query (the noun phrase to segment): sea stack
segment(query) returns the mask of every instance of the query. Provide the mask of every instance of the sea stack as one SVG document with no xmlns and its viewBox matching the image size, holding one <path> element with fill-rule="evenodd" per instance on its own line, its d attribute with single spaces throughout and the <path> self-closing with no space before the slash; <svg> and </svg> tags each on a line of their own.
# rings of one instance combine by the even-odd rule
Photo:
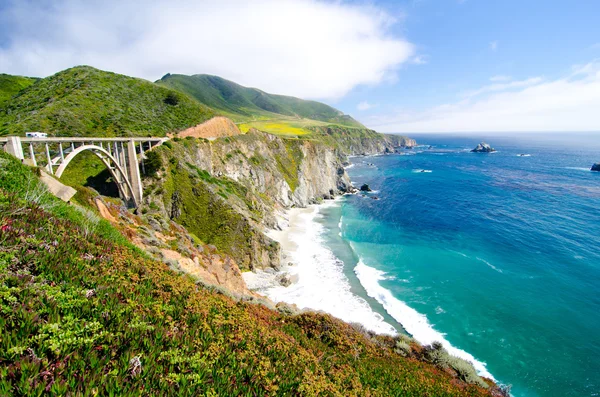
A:
<svg viewBox="0 0 600 397">
<path fill-rule="evenodd" d="M 360 189 L 361 191 L 366 192 L 370 192 L 372 191 L 369 186 L 368 184 L 363 184 Z"/>
<path fill-rule="evenodd" d="M 597 162 L 599 163 L 595 163 L 591 168 L 591 171 L 595 171 L 600 172 L 600 162 Z"/>
<path fill-rule="evenodd" d="M 480 153 L 487 153 L 493 152 L 497 151 L 488 144 L 484 142 L 481 142 L 477 147 L 471 150 L 471 152 Z"/>
</svg>

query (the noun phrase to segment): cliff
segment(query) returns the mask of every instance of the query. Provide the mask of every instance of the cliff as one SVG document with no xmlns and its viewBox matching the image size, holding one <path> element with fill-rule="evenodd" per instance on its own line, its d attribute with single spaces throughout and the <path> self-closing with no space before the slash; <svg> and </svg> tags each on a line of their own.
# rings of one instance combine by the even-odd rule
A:
<svg viewBox="0 0 600 397">
<path fill-rule="evenodd" d="M 144 179 L 146 201 L 142 210 L 149 216 L 155 214 L 183 225 L 203 242 L 213 244 L 233 257 L 241 269 L 279 267 L 279 246 L 263 234 L 264 229 L 277 227 L 275 213 L 279 210 L 295 206 L 302 207 L 350 190 L 351 184 L 342 164 L 343 159 L 336 151 L 319 141 L 281 138 L 252 129 L 247 134 L 217 139 L 213 141 L 192 138 L 178 139 L 153 151 L 151 156 L 156 172 Z"/>
<path fill-rule="evenodd" d="M 325 143 L 329 146 L 338 150 L 341 155 L 369 155 L 385 153 L 393 153 L 404 147 L 412 148 L 417 144 L 415 140 L 404 136 L 391 134 L 382 134 L 370 129 L 360 129 L 343 127 L 341 126 L 332 125 L 324 127 L 314 127 L 312 130 L 320 141 Z"/>
</svg>

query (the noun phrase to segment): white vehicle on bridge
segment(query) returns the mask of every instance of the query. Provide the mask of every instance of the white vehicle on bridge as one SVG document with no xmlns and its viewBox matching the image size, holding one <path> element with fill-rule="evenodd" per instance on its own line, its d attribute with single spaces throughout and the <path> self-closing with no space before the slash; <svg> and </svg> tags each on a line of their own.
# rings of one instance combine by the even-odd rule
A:
<svg viewBox="0 0 600 397">
<path fill-rule="evenodd" d="M 47 138 L 47 133 L 39 132 L 26 132 L 26 137 L 29 138 Z"/>
</svg>

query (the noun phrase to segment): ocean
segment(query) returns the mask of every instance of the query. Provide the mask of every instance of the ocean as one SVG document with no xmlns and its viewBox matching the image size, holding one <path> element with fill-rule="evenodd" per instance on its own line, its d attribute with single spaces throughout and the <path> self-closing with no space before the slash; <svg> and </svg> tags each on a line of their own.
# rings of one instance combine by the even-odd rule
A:
<svg viewBox="0 0 600 397">
<path fill-rule="evenodd" d="M 377 332 L 407 332 L 424 344 L 440 340 L 450 352 L 473 362 L 478 372 L 512 386 L 514 396 L 600 396 L 600 174 L 588 170 L 594 162 L 600 161 L 600 137 L 596 135 L 522 135 L 515 137 L 484 137 L 498 152 L 487 154 L 470 153 L 482 136 L 415 135 L 420 147 L 395 155 L 351 158 L 352 165 L 347 170 L 356 187 L 366 183 L 374 190 L 369 194 L 348 195 L 299 215 L 300 224 L 290 236 L 298 248 L 289 254 L 295 265 L 290 267 L 298 282 L 287 288 L 272 286 L 261 291 L 272 298 L 330 312 L 347 321 L 360 322 Z"/>
</svg>

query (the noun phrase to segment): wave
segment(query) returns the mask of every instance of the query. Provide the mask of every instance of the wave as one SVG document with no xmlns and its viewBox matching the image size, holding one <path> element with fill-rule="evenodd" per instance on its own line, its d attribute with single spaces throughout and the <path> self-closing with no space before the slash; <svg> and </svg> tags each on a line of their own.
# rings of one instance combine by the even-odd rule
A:
<svg viewBox="0 0 600 397">
<path fill-rule="evenodd" d="M 413 169 L 412 172 L 415 173 L 430 173 L 434 172 L 432 170 L 422 169 Z"/>
<path fill-rule="evenodd" d="M 382 287 L 378 282 L 385 279 L 385 273 L 381 271 L 366 265 L 361 259 L 354 270 L 359 280 L 367 292 L 368 295 L 378 301 L 391 316 L 403 326 L 405 330 L 411 334 L 417 341 L 424 345 L 430 344 L 436 341 L 440 342 L 450 354 L 471 362 L 480 375 L 495 380 L 489 371 L 487 371 L 485 363 L 477 360 L 469 353 L 453 346 L 445 339 L 443 334 L 435 330 L 428 321 L 426 316 L 416 311 L 400 300 L 394 297 L 390 291 Z"/>
<path fill-rule="evenodd" d="M 518 154 L 515 156 L 520 157 L 531 157 L 531 154 Z"/>
<path fill-rule="evenodd" d="M 495 266 L 486 260 L 479 257 L 475 257 L 475 259 L 486 264 L 488 266 L 494 270 L 500 273 L 503 273 L 503 270 Z M 452 250 L 449 250 L 449 251 L 459 255 L 468 259 L 472 259 L 471 257 L 461 252 Z"/>
<path fill-rule="evenodd" d="M 476 258 L 476 259 L 484 263 L 491 268 L 496 271 L 500 273 L 503 273 L 502 269 L 500 269 L 493 265 L 489 262 L 481 258 L 477 257 Z"/>
<path fill-rule="evenodd" d="M 355 165 L 353 162 L 352 164 L 350 164 L 344 167 L 346 170 L 350 169 L 356 166 Z"/>
<path fill-rule="evenodd" d="M 355 322 L 360 323 L 370 330 L 382 334 L 397 335 L 397 330 L 384 320 L 383 316 L 372 309 L 366 300 L 352 293 L 350 283 L 344 272 L 344 265 L 325 244 L 324 234 L 325 228 L 315 220 L 320 216 L 319 211 L 324 205 L 331 206 L 337 204 L 337 200 L 323 205 L 315 206 L 312 212 L 299 214 L 297 222 L 289 228 L 288 239 L 294 243 L 296 248 L 286 253 L 288 257 L 295 265 L 285 270 L 298 281 L 288 287 L 277 285 L 271 285 L 259 291 L 277 303 L 282 301 L 296 305 L 301 308 L 306 308 L 325 311 L 347 322 Z"/>
</svg>

